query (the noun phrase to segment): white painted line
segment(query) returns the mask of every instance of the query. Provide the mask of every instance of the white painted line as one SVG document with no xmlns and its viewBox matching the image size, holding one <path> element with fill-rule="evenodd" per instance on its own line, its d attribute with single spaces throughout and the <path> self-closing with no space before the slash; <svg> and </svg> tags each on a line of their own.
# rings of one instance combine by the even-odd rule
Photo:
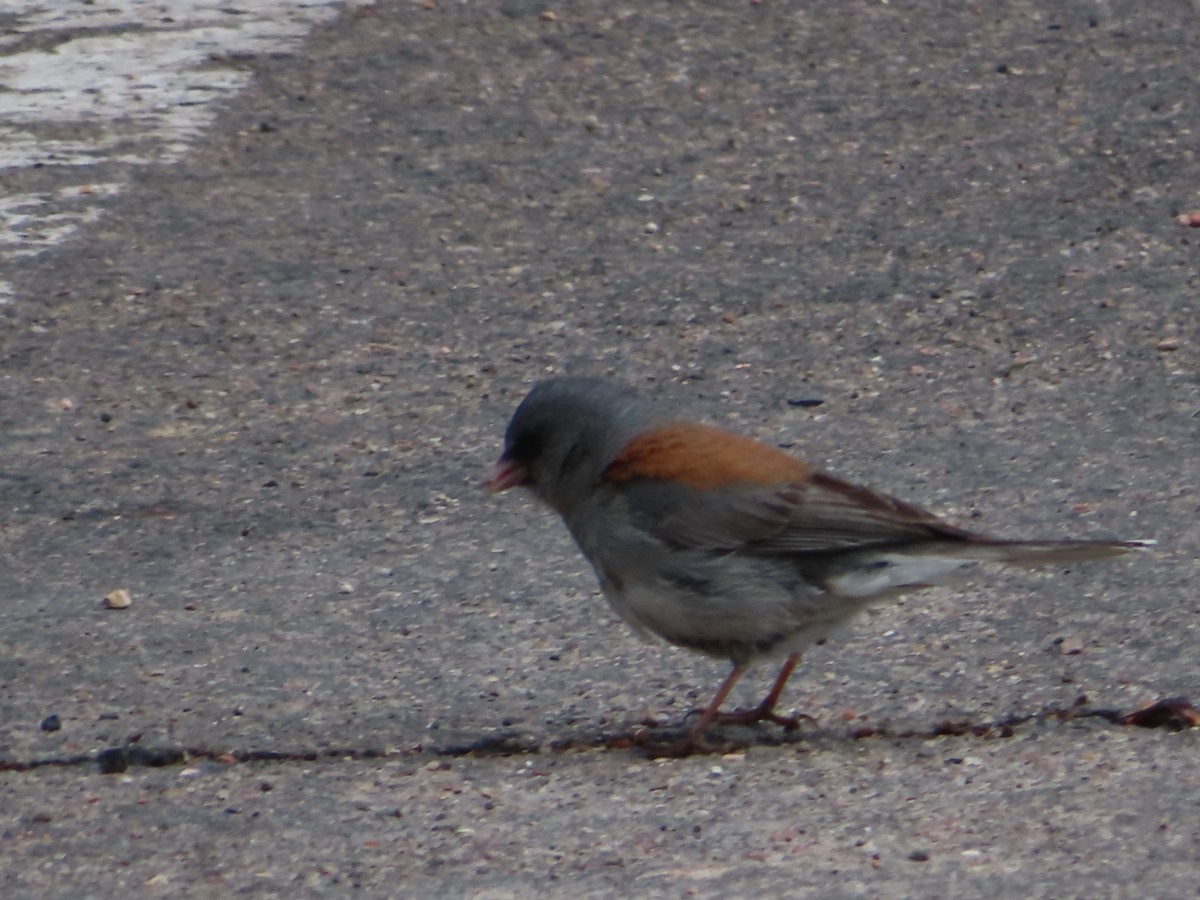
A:
<svg viewBox="0 0 1200 900">
<path fill-rule="evenodd" d="M 9 30 L 0 39 L 0 179 L 14 184 L 13 170 L 36 171 L 37 190 L 0 194 L 0 268 L 62 242 L 102 214 L 102 201 L 117 194 L 124 183 L 122 167 L 175 162 L 212 121 L 219 102 L 245 86 L 249 73 L 220 63 L 226 55 L 293 50 L 313 26 L 334 16 L 344 4 L 333 0 L 105 0 L 91 4 L 53 0 L 9 0 L 3 12 Z M 11 285 L 0 279 L 0 304 L 14 301 Z M 88 170 L 106 163 L 103 184 Z"/>
</svg>

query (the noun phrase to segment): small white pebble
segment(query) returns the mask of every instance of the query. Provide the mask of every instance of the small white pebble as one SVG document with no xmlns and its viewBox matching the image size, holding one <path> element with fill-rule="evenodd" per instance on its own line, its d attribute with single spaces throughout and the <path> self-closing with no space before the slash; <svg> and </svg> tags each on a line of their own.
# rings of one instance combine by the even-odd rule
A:
<svg viewBox="0 0 1200 900">
<path fill-rule="evenodd" d="M 125 609 L 131 606 L 132 600 L 130 592 L 124 588 L 120 588 L 112 591 L 104 597 L 103 603 L 106 608 L 113 609 Z"/>
</svg>

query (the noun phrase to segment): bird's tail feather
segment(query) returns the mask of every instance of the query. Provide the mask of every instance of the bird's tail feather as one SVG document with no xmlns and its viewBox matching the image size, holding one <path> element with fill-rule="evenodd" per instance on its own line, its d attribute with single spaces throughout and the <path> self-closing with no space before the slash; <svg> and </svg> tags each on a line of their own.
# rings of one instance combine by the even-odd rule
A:
<svg viewBox="0 0 1200 900">
<path fill-rule="evenodd" d="M 1149 549 L 1157 543 L 1152 540 L 1113 541 L 1071 540 L 1031 541 L 1006 541 L 989 539 L 935 549 L 938 545 L 929 545 L 935 554 L 941 553 L 988 562 L 1033 566 L 1110 558 Z"/>
<path fill-rule="evenodd" d="M 824 574 L 823 586 L 833 594 L 846 597 L 871 598 L 949 582 L 967 575 L 981 563 L 999 563 L 1033 567 L 1108 558 L 1146 549 L 1154 545 L 1154 541 L 1008 541 L 978 538 L 959 541 L 936 541 L 887 549 L 864 550 L 843 557 L 836 566 Z"/>
</svg>

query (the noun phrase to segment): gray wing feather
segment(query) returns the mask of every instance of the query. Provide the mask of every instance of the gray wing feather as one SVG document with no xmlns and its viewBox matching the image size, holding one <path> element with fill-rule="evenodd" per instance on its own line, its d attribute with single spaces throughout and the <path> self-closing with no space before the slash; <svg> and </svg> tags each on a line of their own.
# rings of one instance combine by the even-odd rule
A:
<svg viewBox="0 0 1200 900">
<path fill-rule="evenodd" d="M 744 485 L 716 491 L 699 491 L 666 482 L 649 480 L 625 486 L 625 495 L 635 521 L 666 544 L 683 548 L 747 554 L 818 553 L 931 540 L 970 540 L 972 535 L 941 522 L 931 513 L 900 500 L 819 473 L 803 483 L 776 485 Z"/>
</svg>

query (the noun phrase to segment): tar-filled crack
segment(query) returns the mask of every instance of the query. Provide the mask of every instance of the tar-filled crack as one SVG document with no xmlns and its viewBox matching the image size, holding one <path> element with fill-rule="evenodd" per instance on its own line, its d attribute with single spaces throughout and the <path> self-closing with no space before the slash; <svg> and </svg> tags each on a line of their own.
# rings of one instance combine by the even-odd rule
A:
<svg viewBox="0 0 1200 900">
<path fill-rule="evenodd" d="M 401 750 L 342 747 L 305 750 L 218 750 L 196 747 L 157 747 L 134 744 L 109 748 L 93 753 L 19 761 L 0 759 L 0 772 L 30 772 L 47 768 L 98 770 L 102 774 L 119 774 L 135 768 L 157 768 L 188 765 L 206 761 L 223 765 L 333 761 L 355 761 L 431 757 L 437 758 L 543 756 L 590 750 L 612 750 L 636 748 L 651 757 L 669 755 L 655 748 L 669 747 L 680 737 L 677 730 L 653 728 L 647 730 L 546 740 L 511 732 L 487 735 L 466 743 L 441 746 L 417 746 Z M 926 729 L 893 729 L 886 726 L 862 726 L 839 733 L 843 738 L 856 741 L 873 739 L 932 740 L 945 737 L 1012 738 L 1019 727 L 1032 723 L 1099 719 L 1120 727 L 1163 728 L 1174 731 L 1200 726 L 1200 713 L 1186 697 L 1165 698 L 1127 712 L 1078 704 L 1068 707 L 1048 707 L 1033 713 L 1019 714 L 992 721 L 975 721 L 968 718 L 943 720 Z M 725 753 L 757 747 L 804 745 L 804 732 L 789 734 L 757 730 L 749 740 L 724 742 L 699 751 Z"/>
<path fill-rule="evenodd" d="M 47 768 L 97 767 L 102 774 L 113 774 L 125 772 L 132 768 L 158 768 L 191 764 L 207 761 L 221 764 L 311 762 L 325 760 L 366 760 L 417 755 L 417 751 L 394 751 L 345 747 L 287 751 L 263 750 L 214 750 L 210 748 L 130 745 L 106 748 L 95 753 L 37 759 L 26 761 L 0 760 L 0 772 L 24 772 Z"/>
</svg>

